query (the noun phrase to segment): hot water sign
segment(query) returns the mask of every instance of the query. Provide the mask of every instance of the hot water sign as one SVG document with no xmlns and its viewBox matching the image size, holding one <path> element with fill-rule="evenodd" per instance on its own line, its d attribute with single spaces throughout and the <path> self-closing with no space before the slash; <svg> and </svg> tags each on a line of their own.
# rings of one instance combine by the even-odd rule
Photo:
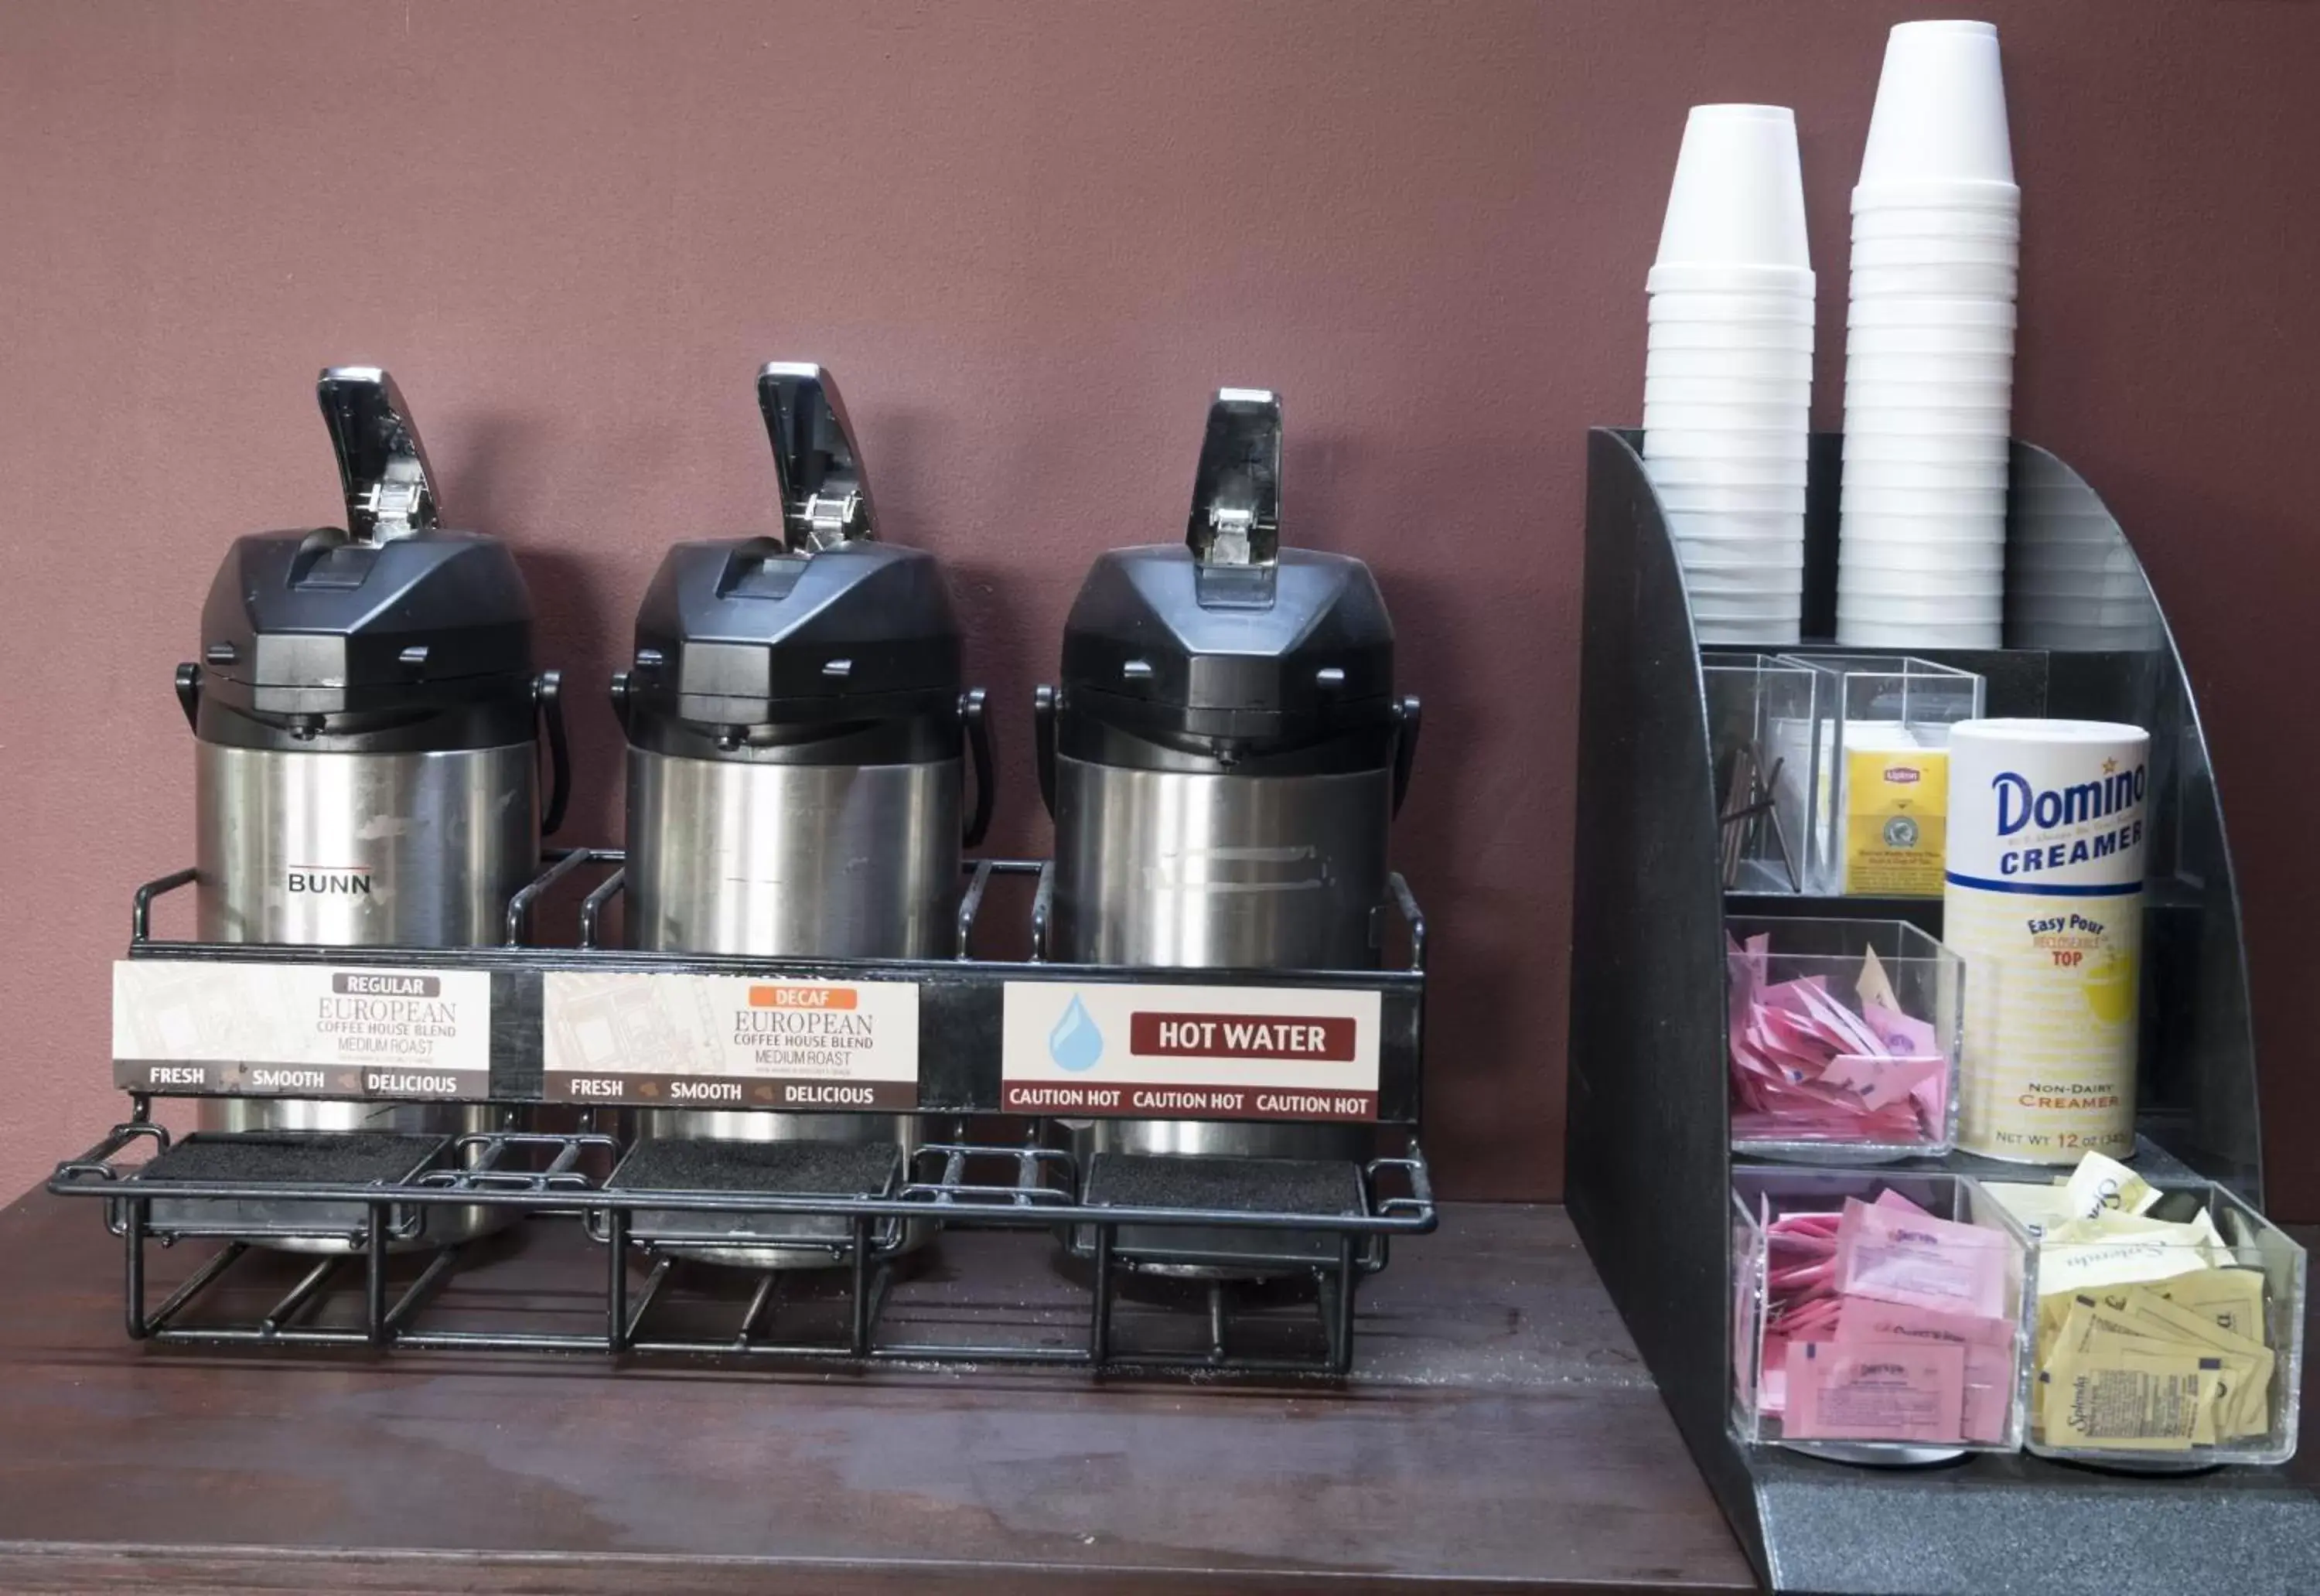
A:
<svg viewBox="0 0 2320 1596">
<path fill-rule="evenodd" d="M 1002 1109 L 1009 1112 L 1062 1116 L 1368 1121 L 1377 1119 L 1382 994 L 1370 992 L 1182 985 L 1009 982 L 1004 990 Z"/>
</svg>

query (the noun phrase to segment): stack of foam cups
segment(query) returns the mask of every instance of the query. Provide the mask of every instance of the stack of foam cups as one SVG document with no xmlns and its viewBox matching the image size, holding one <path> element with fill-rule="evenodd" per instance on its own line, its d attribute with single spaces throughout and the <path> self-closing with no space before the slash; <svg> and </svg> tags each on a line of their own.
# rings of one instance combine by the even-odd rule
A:
<svg viewBox="0 0 2320 1596">
<path fill-rule="evenodd" d="M 1853 209 L 1838 611 L 1840 641 L 1882 648 L 1992 648 L 2001 643 L 2008 443 L 2016 307 L 2019 220 L 1996 29 L 1984 22 L 1935 21 L 1899 24 L 1890 33 Z"/>
<path fill-rule="evenodd" d="M 1655 263 L 1650 274 L 1644 457 L 1677 543 L 1700 642 L 1778 646 L 1799 640 L 1804 556 L 1804 518 L 1814 309 L 1795 122 L 1789 108 L 1755 105 L 1703 105 L 1690 109 Z"/>
</svg>

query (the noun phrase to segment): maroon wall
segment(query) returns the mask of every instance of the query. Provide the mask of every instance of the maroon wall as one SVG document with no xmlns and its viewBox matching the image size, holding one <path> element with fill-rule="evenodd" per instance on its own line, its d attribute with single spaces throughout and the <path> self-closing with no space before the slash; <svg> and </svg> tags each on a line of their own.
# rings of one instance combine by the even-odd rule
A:
<svg viewBox="0 0 2320 1596">
<path fill-rule="evenodd" d="M 1887 25 L 1926 9 L 1867 4 L 1056 5 L 156 4 L 23 0 L 0 11 L 0 784 L 11 933 L 0 970 L 0 1191 L 20 1188 L 109 1121 L 105 988 L 131 884 L 189 857 L 189 740 L 168 686 L 226 540 L 241 530 L 336 519 L 336 484 L 310 384 L 326 361 L 386 364 L 419 413 L 453 519 L 514 540 L 547 613 L 546 652 L 579 686 L 577 837 L 615 836 L 617 736 L 601 695 L 647 575 L 670 539 L 767 527 L 771 476 L 750 379 L 767 357 L 820 358 L 842 376 L 892 536 L 947 557 L 1008 751 L 999 848 L 1046 846 L 1025 749 L 1029 703 L 1086 559 L 1102 546 L 1180 537 L 1205 396 L 1219 383 L 1274 385 L 1288 395 L 1288 535 L 1373 561 L 1393 606 L 1428 731 L 1398 847 L 1437 923 L 1431 1149 L 1458 1193 L 1543 1197 L 1559 1191 L 1583 430 L 1638 415 L 1645 275 L 1686 105 L 1739 98 L 1798 107 L 1822 286 L 1820 420 L 1837 420 L 1846 206 Z M 2320 1219 L 2320 1174 L 2291 1129 L 2319 1110 L 2307 907 L 2320 892 L 2308 820 L 2320 768 L 2303 652 L 2315 590 L 2314 372 L 2320 349 L 2319 5 L 2044 1 L 1979 7 L 2002 25 L 2026 214 L 2017 429 L 2085 470 L 2140 542 L 2200 682 L 2246 885 L 2279 1208 Z"/>
</svg>

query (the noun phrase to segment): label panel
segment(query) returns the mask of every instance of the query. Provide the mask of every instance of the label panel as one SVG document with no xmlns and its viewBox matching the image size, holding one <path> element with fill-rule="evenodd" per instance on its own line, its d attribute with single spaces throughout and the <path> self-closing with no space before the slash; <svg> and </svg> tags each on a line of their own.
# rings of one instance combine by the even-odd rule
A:
<svg viewBox="0 0 2320 1596">
<path fill-rule="evenodd" d="M 659 1107 L 750 1108 L 788 1111 L 910 1111 L 919 1104 L 919 989 L 915 983 L 890 981 L 837 983 L 681 974 L 550 972 L 542 976 L 544 1095 L 548 1101 Z"/>
<path fill-rule="evenodd" d="M 1008 982 L 1004 988 L 1001 1109 L 1007 1112 L 1064 1116 L 1372 1121 L 1377 1118 L 1382 994 L 1376 992 L 1178 985 Z"/>
<path fill-rule="evenodd" d="M 115 1084 L 125 1090 L 190 1094 L 276 1095 L 391 1100 L 486 1098 L 490 1090 L 491 976 L 485 972 L 143 959 L 116 961 L 113 967 L 113 1044 Z"/>
</svg>

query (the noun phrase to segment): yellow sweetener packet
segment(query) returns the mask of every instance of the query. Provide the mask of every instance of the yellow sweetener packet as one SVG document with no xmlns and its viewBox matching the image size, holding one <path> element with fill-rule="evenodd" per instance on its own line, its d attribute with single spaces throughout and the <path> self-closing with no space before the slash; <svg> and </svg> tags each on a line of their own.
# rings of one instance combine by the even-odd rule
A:
<svg viewBox="0 0 2320 1596">
<path fill-rule="evenodd" d="M 2241 1267 L 2208 1269 L 2168 1280 L 2152 1288 L 2159 1296 L 2212 1320 L 2221 1328 L 2260 1345 L 2268 1343 L 2264 1316 L 2265 1278 L 2261 1270 Z"/>
<path fill-rule="evenodd" d="M 2143 1335 L 2217 1356 L 2222 1361 L 2224 1391 L 2218 1396 L 2218 1430 L 2225 1439 L 2262 1434 L 2270 1430 L 2270 1392 L 2276 1359 L 2269 1347 L 2223 1329 L 2208 1319 L 2144 1287 L 2132 1286 L 2118 1292 L 2099 1293 L 2102 1304 Z"/>
<path fill-rule="evenodd" d="M 2150 1358 L 2192 1356 L 2207 1373 L 2194 1445 L 2214 1445 L 2217 1439 L 2264 1433 L 2269 1428 L 2269 1388 L 2272 1362 L 2270 1351 L 2241 1341 L 2136 1286 L 2120 1291 L 2075 1296 L 2052 1352 L 2049 1367 L 2155 1367 L 2164 1374 L 2177 1366 L 2171 1363 L 2150 1364 Z"/>
<path fill-rule="evenodd" d="M 2067 1179 L 2065 1189 L 2074 1217 L 2091 1218 L 2110 1212 L 2139 1217 L 2160 1201 L 2161 1193 L 2125 1165 L 2099 1153 L 2088 1152 Z"/>
<path fill-rule="evenodd" d="M 2212 1434 L 2212 1409 L 2207 1389 L 2212 1377 L 2196 1356 L 2160 1350 L 2125 1365 L 2065 1365 L 2041 1376 L 2041 1410 L 2044 1443 L 2058 1447 L 2188 1451 L 2201 1429 L 2204 1411 Z"/>
</svg>

